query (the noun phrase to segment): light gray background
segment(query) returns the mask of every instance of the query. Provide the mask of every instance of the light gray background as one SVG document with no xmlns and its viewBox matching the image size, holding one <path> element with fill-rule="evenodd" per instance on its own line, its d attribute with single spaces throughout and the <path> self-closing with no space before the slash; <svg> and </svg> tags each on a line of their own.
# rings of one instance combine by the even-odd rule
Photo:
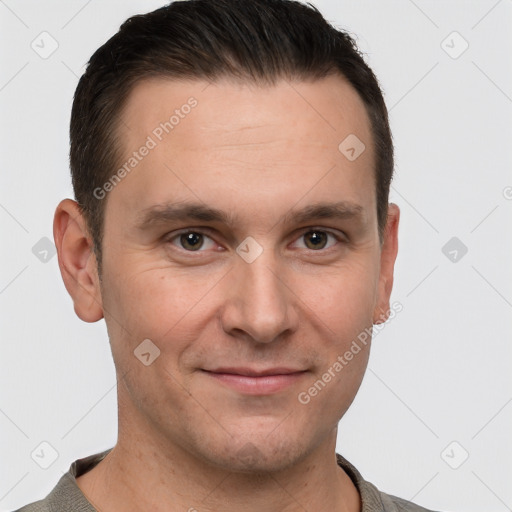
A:
<svg viewBox="0 0 512 512">
<path fill-rule="evenodd" d="M 325 0 L 314 2 L 329 20 L 353 33 L 382 84 L 391 118 L 398 162 L 390 199 L 401 207 L 400 241 L 392 300 L 401 301 L 404 309 L 375 338 L 367 374 L 354 404 L 340 424 L 337 449 L 379 488 L 434 509 L 470 512 L 512 510 L 512 407 L 510 322 L 512 310 L 511 250 L 512 206 L 511 144 L 512 128 L 512 1 L 381 0 L 352 2 Z M 1 158 L 0 221 L 2 232 L 2 263 L 0 267 L 1 354 L 0 417 L 0 510 L 7 511 L 46 495 L 73 460 L 113 446 L 116 439 L 116 409 L 115 376 L 104 321 L 90 325 L 78 320 L 63 284 L 55 255 L 44 264 L 31 250 L 44 236 L 52 240 L 53 212 L 60 198 L 73 197 L 68 171 L 68 127 L 72 96 L 87 59 L 129 16 L 164 5 L 159 1 L 28 1 L 0 0 L 0 72 Z M 30 455 L 45 440 L 57 450 L 59 456 L 48 469 L 42 469 Z M 467 246 L 469 252 L 453 263 L 441 249 L 454 236 Z M 45 60 L 30 47 L 33 41 L 49 50 L 50 39 L 42 43 L 39 34 L 46 30 L 60 46 Z M 465 41 L 451 32 L 457 31 L 470 47 L 456 59 Z M 470 457 L 457 469 L 451 469 L 462 461 L 466 450 Z"/>
</svg>

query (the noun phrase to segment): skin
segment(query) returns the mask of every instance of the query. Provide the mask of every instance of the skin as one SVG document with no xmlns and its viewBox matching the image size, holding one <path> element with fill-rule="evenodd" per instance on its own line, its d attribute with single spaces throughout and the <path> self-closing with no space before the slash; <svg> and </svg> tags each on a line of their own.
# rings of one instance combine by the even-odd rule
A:
<svg viewBox="0 0 512 512">
<path fill-rule="evenodd" d="M 275 86 L 263 87 L 224 80 L 209 84 L 201 81 L 180 82 L 157 78 L 136 85 L 122 114 L 124 128 L 120 133 L 127 156 L 140 147 L 155 128 L 193 95 L 199 104 L 107 195 L 101 283 L 87 227 L 74 201 L 65 198 L 56 209 L 54 231 L 60 268 L 77 315 L 86 322 L 106 320 L 118 380 L 119 434 L 115 449 L 93 469 L 77 479 L 77 484 L 98 510 L 298 511 L 360 511 L 360 498 L 356 488 L 335 460 L 337 425 L 355 397 L 367 366 L 369 343 L 307 404 L 299 403 L 298 393 L 308 390 L 366 328 L 387 318 L 398 242 L 399 207 L 391 203 L 383 243 L 378 238 L 373 152 L 369 121 L 362 100 L 344 78 L 333 76 L 312 82 L 278 82 Z M 201 370 L 220 366 L 289 367 L 305 370 L 291 385 L 273 394 L 248 395 L 228 386 Z M 235 223 L 180 220 L 138 229 L 141 212 L 157 203 L 196 201 L 238 215 Z M 301 223 L 281 221 L 288 212 L 316 203 L 343 201 L 359 204 L 363 212 L 359 220 L 321 218 Z M 352 133 L 367 145 L 365 151 L 352 163 L 338 149 L 339 143 Z M 144 339 L 151 339 L 161 355 L 146 367 L 133 353 Z M 248 264 L 235 250 L 250 235 L 264 250 L 256 260 Z M 175 234 L 185 228 L 205 235 L 191 249 Z M 240 456 L 249 446 L 252 457 Z M 320 248 L 310 242 L 320 236 Z"/>
</svg>

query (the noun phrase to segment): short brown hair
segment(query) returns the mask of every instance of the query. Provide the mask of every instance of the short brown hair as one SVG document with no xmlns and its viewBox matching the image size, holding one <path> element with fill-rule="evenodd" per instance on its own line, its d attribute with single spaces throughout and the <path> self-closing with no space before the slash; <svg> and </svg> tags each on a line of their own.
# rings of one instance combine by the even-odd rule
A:
<svg viewBox="0 0 512 512">
<path fill-rule="evenodd" d="M 337 72 L 346 78 L 364 102 L 371 124 L 375 154 L 375 174 L 379 235 L 381 242 L 387 217 L 389 189 L 393 173 L 393 146 L 387 110 L 376 76 L 365 62 L 352 37 L 328 23 L 314 6 L 290 0 L 186 0 L 174 2 L 147 14 L 133 16 L 122 24 L 119 31 L 93 54 L 75 92 L 70 122 L 70 163 L 74 193 L 91 235 L 101 276 L 101 251 L 106 200 L 98 199 L 93 192 L 110 178 L 122 156 L 122 145 L 117 137 L 121 110 L 136 82 L 146 78 L 159 77 L 214 80 L 225 77 L 231 77 L 260 84 L 275 84 L 278 79 L 316 80 Z"/>
</svg>

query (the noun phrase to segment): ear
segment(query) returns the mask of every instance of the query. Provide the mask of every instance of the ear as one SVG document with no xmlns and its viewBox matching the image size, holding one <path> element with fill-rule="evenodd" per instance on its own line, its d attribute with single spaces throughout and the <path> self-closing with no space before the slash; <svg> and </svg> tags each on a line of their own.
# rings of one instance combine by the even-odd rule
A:
<svg viewBox="0 0 512 512">
<path fill-rule="evenodd" d="M 388 208 L 388 215 L 381 248 L 380 265 L 380 270 L 377 300 L 373 315 L 373 324 L 379 324 L 383 323 L 388 319 L 390 312 L 390 303 L 389 301 L 393 284 L 394 265 L 398 250 L 398 229 L 400 214 L 399 207 L 393 203 L 389 203 Z"/>
<path fill-rule="evenodd" d="M 58 204 L 54 217 L 53 230 L 58 257 L 59 268 L 66 288 L 74 303 L 74 309 L 78 317 L 86 322 L 94 322 L 103 318 L 102 298 L 97 268 L 97 263 L 93 248 L 93 243 L 88 231 L 85 220 L 76 201 L 65 199 Z"/>
</svg>

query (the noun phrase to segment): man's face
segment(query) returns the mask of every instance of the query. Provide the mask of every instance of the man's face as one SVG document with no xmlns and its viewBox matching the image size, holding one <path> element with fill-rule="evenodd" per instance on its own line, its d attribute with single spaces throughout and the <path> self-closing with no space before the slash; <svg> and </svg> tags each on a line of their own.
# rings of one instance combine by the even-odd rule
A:
<svg viewBox="0 0 512 512">
<path fill-rule="evenodd" d="M 392 278 L 388 270 L 381 271 L 381 254 L 377 226 L 373 151 L 368 118 L 359 95 L 338 76 L 308 83 L 279 82 L 277 86 L 262 88 L 228 82 L 178 82 L 162 79 L 143 82 L 135 87 L 123 112 L 119 135 L 126 152 L 120 167 L 138 150 L 137 163 L 108 195 L 105 214 L 102 301 L 118 375 L 121 431 L 134 425 L 163 449 L 176 445 L 198 458 L 229 469 L 281 469 L 306 455 L 335 434 L 337 425 L 358 391 L 367 363 L 369 345 L 364 346 L 341 371 L 332 371 L 334 363 L 349 350 L 353 341 L 389 306 L 383 282 Z M 168 215 L 191 204 L 220 212 L 226 219 L 203 216 Z M 344 153 L 337 146 L 352 133 L 367 147 L 354 161 L 350 149 Z M 278 378 L 230 377 L 227 373 L 301 372 Z M 344 215 L 335 215 L 329 207 L 307 216 L 318 205 L 337 205 Z M 147 339 L 144 355 L 138 359 L 133 352 Z M 161 127 L 175 113 L 171 129 Z M 316 394 L 307 391 L 320 379 Z M 145 157 L 139 149 L 143 144 L 150 148 Z M 322 376 L 331 368 L 331 380 Z M 250 447 L 252 458 L 242 456 Z"/>
</svg>

